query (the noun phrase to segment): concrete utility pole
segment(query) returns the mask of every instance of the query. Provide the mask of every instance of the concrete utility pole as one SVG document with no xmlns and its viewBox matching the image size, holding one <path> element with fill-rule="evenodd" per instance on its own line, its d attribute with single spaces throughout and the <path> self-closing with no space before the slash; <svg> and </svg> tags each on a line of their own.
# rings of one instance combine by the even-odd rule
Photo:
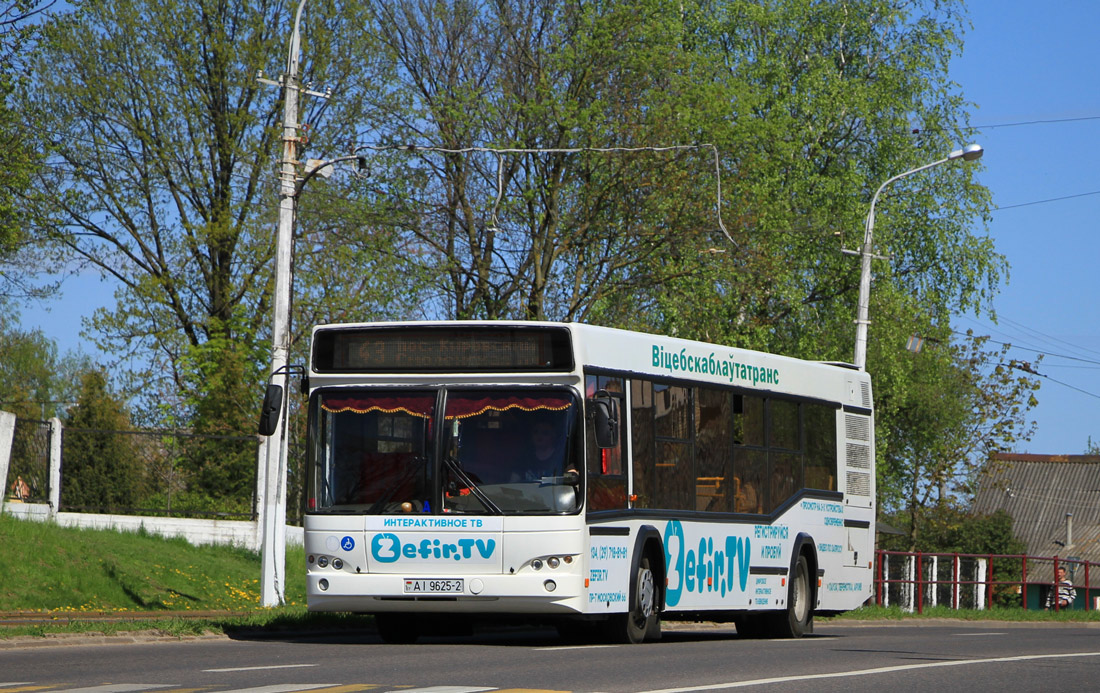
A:
<svg viewBox="0 0 1100 693">
<path fill-rule="evenodd" d="M 854 356 L 854 365 L 861 371 L 865 370 L 869 306 L 869 298 L 871 279 L 871 261 L 874 256 L 872 239 L 875 216 L 875 206 L 880 195 L 888 185 L 902 178 L 960 158 L 967 162 L 981 158 L 984 149 L 978 144 L 970 144 L 963 148 L 952 152 L 945 158 L 910 170 L 890 178 L 880 185 L 872 198 L 868 215 L 866 219 L 864 240 L 861 252 L 845 251 L 850 254 L 859 254 L 861 258 L 861 271 L 859 288 L 856 342 Z"/>
<path fill-rule="evenodd" d="M 286 483 L 288 449 L 287 418 L 289 407 L 287 367 L 289 357 L 293 238 L 298 189 L 297 181 L 298 111 L 299 90 L 298 73 L 300 46 L 300 21 L 306 0 L 301 0 L 296 12 L 290 42 L 286 73 L 281 80 L 284 91 L 283 154 L 280 176 L 280 200 L 277 232 L 272 350 L 271 383 L 282 386 L 282 406 L 274 434 L 262 439 L 258 456 L 257 497 L 262 534 L 261 596 L 264 607 L 277 606 L 285 602 Z"/>
</svg>

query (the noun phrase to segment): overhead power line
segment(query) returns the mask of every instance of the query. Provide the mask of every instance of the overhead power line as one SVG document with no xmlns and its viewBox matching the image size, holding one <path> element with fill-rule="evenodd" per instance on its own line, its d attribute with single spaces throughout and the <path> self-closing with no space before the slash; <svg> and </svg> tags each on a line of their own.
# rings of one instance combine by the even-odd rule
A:
<svg viewBox="0 0 1100 693">
<path fill-rule="evenodd" d="M 1028 362 L 1012 360 L 1009 364 L 1010 367 L 1046 380 L 1094 398 L 1100 399 L 1100 394 L 1089 391 L 1059 380 L 1037 370 Z M 1018 349 L 1045 356 L 1050 356 L 1093 364 L 1100 365 L 1100 361 L 1091 360 L 1072 356 L 1057 354 L 1032 347 L 1023 347 L 989 338 L 990 342 L 1014 349 Z M 974 336 L 952 329 L 953 334 L 964 337 L 970 337 Z"/>
<path fill-rule="evenodd" d="M 994 207 L 991 211 L 1001 211 L 1010 209 L 1030 206 L 1071 199 L 1095 195 L 1100 194 L 1100 190 L 1092 191 L 1070 195 L 1022 203 Z"/>
<path fill-rule="evenodd" d="M 989 342 L 995 344 L 1042 355 L 1082 362 L 1085 363 L 1100 366 L 1100 361 L 1056 353 L 1032 346 L 1028 346 L 995 340 L 989 337 Z M 966 333 L 960 332 L 956 330 L 951 331 L 956 335 L 964 337 L 971 337 Z"/>
<path fill-rule="evenodd" d="M 1047 124 L 1054 124 L 1085 121 L 1100 120 L 1100 115 L 1095 116 L 1084 116 L 1067 118 L 1041 119 L 994 124 L 978 125 L 972 126 L 976 129 L 987 129 L 1036 125 Z"/>
</svg>

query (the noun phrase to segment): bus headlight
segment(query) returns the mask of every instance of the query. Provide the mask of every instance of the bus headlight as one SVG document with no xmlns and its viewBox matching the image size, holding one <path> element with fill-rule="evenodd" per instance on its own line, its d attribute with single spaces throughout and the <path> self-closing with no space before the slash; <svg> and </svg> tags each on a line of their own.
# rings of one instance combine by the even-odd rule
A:
<svg viewBox="0 0 1100 693">
<path fill-rule="evenodd" d="M 329 587 L 329 583 L 327 579 L 322 579 L 318 581 L 318 587 L 323 591 L 327 591 Z"/>
<path fill-rule="evenodd" d="M 329 558 L 326 556 L 319 556 L 317 559 L 317 564 L 320 568 L 324 568 L 328 566 L 329 562 Z"/>
<path fill-rule="evenodd" d="M 544 583 L 544 587 L 548 592 L 552 592 L 556 590 L 556 581 L 547 579 Z"/>
<path fill-rule="evenodd" d="M 334 558 L 332 561 L 332 565 L 334 569 L 338 570 L 342 570 L 344 564 L 343 563 L 342 559 L 338 558 Z"/>
<path fill-rule="evenodd" d="M 537 571 L 542 569 L 543 565 L 543 561 L 540 559 L 534 559 L 531 563 L 533 569 Z"/>
<path fill-rule="evenodd" d="M 555 557 L 551 557 L 547 560 L 547 564 L 551 569 L 555 569 L 559 566 L 560 562 L 559 558 Z"/>
</svg>

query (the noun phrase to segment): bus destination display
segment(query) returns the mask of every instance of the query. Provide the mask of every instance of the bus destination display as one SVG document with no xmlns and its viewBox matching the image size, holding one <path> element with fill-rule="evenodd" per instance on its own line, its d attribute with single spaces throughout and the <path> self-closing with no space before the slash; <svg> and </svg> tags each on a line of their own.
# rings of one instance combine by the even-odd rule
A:
<svg viewBox="0 0 1100 693">
<path fill-rule="evenodd" d="M 318 372 L 459 372 L 508 370 L 513 371 L 564 371 L 572 368 L 573 363 L 568 330 L 561 328 L 512 328 L 491 327 L 452 327 L 408 329 L 373 328 L 320 330 L 315 334 L 314 369 Z"/>
</svg>

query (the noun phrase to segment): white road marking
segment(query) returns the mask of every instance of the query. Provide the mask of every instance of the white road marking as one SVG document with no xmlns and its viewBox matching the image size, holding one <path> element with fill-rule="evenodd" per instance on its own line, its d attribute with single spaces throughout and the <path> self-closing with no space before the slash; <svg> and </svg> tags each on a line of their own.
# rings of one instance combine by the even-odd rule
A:
<svg viewBox="0 0 1100 693">
<path fill-rule="evenodd" d="M 338 684 L 324 683 L 316 684 L 280 684 L 222 691 L 218 693 L 294 693 L 300 691 L 306 691 L 321 688 L 336 686 Z"/>
<path fill-rule="evenodd" d="M 306 663 L 302 664 L 291 664 L 277 665 L 255 666 L 246 667 L 226 668 L 209 669 L 203 670 L 203 673 L 220 673 L 231 672 L 252 671 L 282 669 L 315 667 L 319 665 L 313 663 Z"/>
<path fill-rule="evenodd" d="M 592 649 L 611 648 L 618 647 L 618 645 L 572 645 L 570 646 L 554 646 L 534 648 L 537 651 L 561 651 L 583 649 L 581 650 Z"/>
<path fill-rule="evenodd" d="M 56 693 L 127 693 L 133 691 L 141 691 L 172 687 L 172 684 L 109 684 L 97 686 L 66 689 L 53 692 Z"/>
<path fill-rule="evenodd" d="M 797 675 L 714 684 L 677 688 L 661 689 L 639 692 L 642 693 L 687 693 L 697 691 L 719 690 L 809 680 L 862 676 L 924 669 L 981 664 L 1029 661 L 1033 660 L 1100 656 L 1100 652 L 1082 652 L 1080 653 L 1068 653 L 1025 655 L 981 659 L 959 660 L 884 667 L 869 669 L 817 674 Z"/>
</svg>

